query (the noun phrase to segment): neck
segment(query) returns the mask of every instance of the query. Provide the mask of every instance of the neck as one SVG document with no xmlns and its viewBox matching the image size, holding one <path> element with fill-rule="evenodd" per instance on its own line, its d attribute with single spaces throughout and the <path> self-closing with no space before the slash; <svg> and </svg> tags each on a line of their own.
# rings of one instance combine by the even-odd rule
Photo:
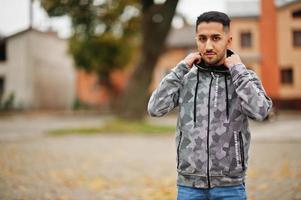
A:
<svg viewBox="0 0 301 200">
<path fill-rule="evenodd" d="M 203 63 L 205 67 L 215 67 L 224 65 L 224 64 L 226 57 L 225 55 L 225 57 L 221 59 L 221 60 L 214 64 L 209 64 L 205 62 Z"/>
</svg>

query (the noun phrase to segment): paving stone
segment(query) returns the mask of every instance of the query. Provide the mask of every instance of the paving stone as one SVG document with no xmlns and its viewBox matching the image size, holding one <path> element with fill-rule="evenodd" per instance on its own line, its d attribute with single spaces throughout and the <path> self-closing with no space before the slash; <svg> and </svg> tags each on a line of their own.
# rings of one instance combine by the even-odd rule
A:
<svg viewBox="0 0 301 200">
<path fill-rule="evenodd" d="M 175 199 L 176 193 L 175 145 L 173 135 L 166 136 L 110 135 L 78 136 L 50 137 L 42 133 L 27 134 L 26 138 L 22 136 L 22 125 L 26 126 L 26 118 L 23 123 L 21 118 L 16 118 L 18 126 L 14 127 L 14 119 L 9 124 L 0 120 L 0 135 L 7 130 L 6 136 L 0 137 L 0 199 L 8 200 L 12 199 L 27 200 L 84 200 L 88 199 L 115 200 L 170 200 Z M 301 123 L 301 117 L 294 115 L 282 119 L 276 127 L 274 123 L 256 124 L 251 125 L 256 131 L 253 138 L 250 150 L 249 168 L 246 181 L 248 195 L 250 200 L 272 200 L 276 199 L 287 200 L 301 200 L 301 134 L 298 127 Z M 282 129 L 281 123 L 286 128 L 288 123 L 291 127 L 290 132 L 295 126 L 295 132 L 299 132 L 300 136 L 296 137 L 294 132 L 294 140 L 285 137 L 286 132 L 278 132 Z M 61 118 L 52 117 L 49 119 L 43 118 L 43 130 L 47 129 L 47 120 L 51 120 L 51 129 L 57 123 L 61 127 L 64 123 Z M 80 118 L 66 120 L 66 125 L 77 123 Z M 15 137 L 6 137 L 10 130 L 14 130 Z M 277 134 L 270 141 L 269 138 L 274 130 Z M 265 134 L 269 130 L 268 136 L 257 137 Z M 30 127 L 25 130 L 30 133 Z M 2 125 L 5 124 L 5 129 L 2 129 Z M 168 119 L 170 123 L 174 119 Z"/>
</svg>

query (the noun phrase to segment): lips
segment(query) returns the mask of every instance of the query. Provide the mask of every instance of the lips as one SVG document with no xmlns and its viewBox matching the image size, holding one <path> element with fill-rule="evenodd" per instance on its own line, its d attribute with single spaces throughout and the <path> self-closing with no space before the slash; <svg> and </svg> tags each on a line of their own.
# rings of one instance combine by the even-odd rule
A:
<svg viewBox="0 0 301 200">
<path fill-rule="evenodd" d="M 205 53 L 205 56 L 208 57 L 212 57 L 216 54 L 214 53 Z"/>
</svg>

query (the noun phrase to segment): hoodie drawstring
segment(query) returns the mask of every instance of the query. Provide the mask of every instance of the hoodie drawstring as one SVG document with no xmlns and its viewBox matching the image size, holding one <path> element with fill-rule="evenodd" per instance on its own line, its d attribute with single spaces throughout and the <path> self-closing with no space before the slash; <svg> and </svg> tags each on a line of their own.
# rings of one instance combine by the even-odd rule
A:
<svg viewBox="0 0 301 200">
<path fill-rule="evenodd" d="M 228 92 L 227 77 L 226 73 L 224 77 L 225 78 L 225 82 L 226 96 L 226 109 L 227 121 L 229 118 L 229 105 Z"/>
<path fill-rule="evenodd" d="M 198 67 L 197 74 L 197 80 L 195 89 L 194 102 L 194 127 L 196 124 L 196 118 L 197 112 L 196 114 L 197 108 L 196 110 L 197 102 L 198 87 L 199 83 L 199 76 L 200 70 Z M 226 111 L 227 121 L 229 118 L 229 106 L 228 89 L 227 78 L 227 74 L 224 75 L 225 88 L 226 96 L 225 94 L 226 98 L 225 100 L 226 102 Z"/>
<path fill-rule="evenodd" d="M 197 81 L 195 89 L 194 102 L 194 127 L 196 124 L 196 111 L 197 97 L 198 90 L 199 80 L 199 75 L 200 71 L 198 67 L 197 72 Z"/>
</svg>

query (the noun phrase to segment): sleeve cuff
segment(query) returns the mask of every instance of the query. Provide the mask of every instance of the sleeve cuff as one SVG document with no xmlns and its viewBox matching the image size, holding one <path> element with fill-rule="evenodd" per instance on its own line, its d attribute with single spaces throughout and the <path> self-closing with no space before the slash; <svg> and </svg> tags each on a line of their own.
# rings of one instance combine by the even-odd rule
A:
<svg viewBox="0 0 301 200">
<path fill-rule="evenodd" d="M 241 64 L 238 64 L 234 66 L 230 69 L 231 76 L 233 77 L 233 81 L 234 80 L 238 79 L 236 78 L 243 74 L 247 72 L 248 74 L 248 71 L 244 64 L 240 63 Z"/>
<path fill-rule="evenodd" d="M 178 64 L 176 64 L 178 65 L 171 70 L 180 78 L 184 77 L 185 74 L 189 72 L 190 69 L 186 62 L 184 60 L 182 61 Z"/>
</svg>

